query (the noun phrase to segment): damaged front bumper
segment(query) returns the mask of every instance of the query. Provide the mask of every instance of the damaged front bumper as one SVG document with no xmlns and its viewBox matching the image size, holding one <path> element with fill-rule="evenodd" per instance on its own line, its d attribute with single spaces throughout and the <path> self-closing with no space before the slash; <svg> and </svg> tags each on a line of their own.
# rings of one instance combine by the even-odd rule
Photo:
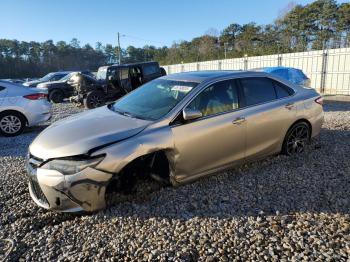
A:
<svg viewBox="0 0 350 262">
<path fill-rule="evenodd" d="M 52 210 L 64 212 L 93 211 L 99 210 L 105 208 L 106 204 L 105 199 L 105 192 L 108 183 L 112 177 L 112 174 L 89 167 L 75 174 L 69 175 L 65 175 L 55 170 L 51 170 L 40 168 L 33 168 L 31 164 L 28 162 L 27 167 L 27 171 L 29 179 L 29 188 L 30 194 L 35 203 L 41 207 Z"/>
</svg>

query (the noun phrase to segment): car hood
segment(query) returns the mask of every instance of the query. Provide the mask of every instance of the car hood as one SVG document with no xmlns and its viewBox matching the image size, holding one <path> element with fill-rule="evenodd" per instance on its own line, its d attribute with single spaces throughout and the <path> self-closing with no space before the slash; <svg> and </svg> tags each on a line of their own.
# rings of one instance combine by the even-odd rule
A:
<svg viewBox="0 0 350 262">
<path fill-rule="evenodd" d="M 144 120 L 128 117 L 112 111 L 106 106 L 81 113 L 56 122 L 40 133 L 30 146 L 30 153 L 36 157 L 46 160 L 48 159 L 85 154 L 91 149 L 128 138 L 137 134 L 147 127 L 152 122 Z"/>
</svg>

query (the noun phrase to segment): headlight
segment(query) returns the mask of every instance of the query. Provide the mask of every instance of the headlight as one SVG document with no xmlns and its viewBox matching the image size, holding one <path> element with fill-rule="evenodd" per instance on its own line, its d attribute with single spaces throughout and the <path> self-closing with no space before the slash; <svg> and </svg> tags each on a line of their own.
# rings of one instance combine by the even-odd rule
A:
<svg viewBox="0 0 350 262">
<path fill-rule="evenodd" d="M 65 175 L 71 175 L 79 172 L 83 170 L 88 167 L 94 167 L 103 160 L 105 156 L 97 156 L 99 157 L 95 157 L 87 159 L 76 159 L 78 160 L 70 159 L 55 159 L 48 162 L 41 167 L 45 169 L 56 170 L 60 172 Z"/>
</svg>

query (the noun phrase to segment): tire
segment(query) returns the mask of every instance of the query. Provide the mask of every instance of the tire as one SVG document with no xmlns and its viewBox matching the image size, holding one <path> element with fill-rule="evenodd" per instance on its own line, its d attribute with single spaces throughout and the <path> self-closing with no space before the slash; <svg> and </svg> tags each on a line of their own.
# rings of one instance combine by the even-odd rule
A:
<svg viewBox="0 0 350 262">
<path fill-rule="evenodd" d="M 288 156 L 297 154 L 303 152 L 307 143 L 309 143 L 311 135 L 311 130 L 309 126 L 306 122 L 299 122 L 295 124 L 288 130 L 288 131 L 285 137 L 282 148 L 282 154 L 288 155 Z"/>
<path fill-rule="evenodd" d="M 12 137 L 21 134 L 26 126 L 26 118 L 20 113 L 16 111 L 5 111 L 7 112 L 0 113 L 0 134 L 7 137 Z"/>
<path fill-rule="evenodd" d="M 85 108 L 90 109 L 96 108 L 104 105 L 105 101 L 105 96 L 103 92 L 99 90 L 96 90 L 89 92 L 84 99 L 83 103 Z"/>
<path fill-rule="evenodd" d="M 54 103 L 59 103 L 63 102 L 64 97 L 64 93 L 61 90 L 55 89 L 49 92 L 49 100 Z"/>
</svg>

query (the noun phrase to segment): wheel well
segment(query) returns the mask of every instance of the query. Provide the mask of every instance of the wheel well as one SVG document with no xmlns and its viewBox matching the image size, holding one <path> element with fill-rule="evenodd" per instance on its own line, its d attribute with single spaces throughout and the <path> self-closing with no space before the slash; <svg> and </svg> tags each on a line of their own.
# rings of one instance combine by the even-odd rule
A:
<svg viewBox="0 0 350 262">
<path fill-rule="evenodd" d="M 121 171 L 113 177 L 111 181 L 107 187 L 107 192 L 116 191 L 116 190 L 129 191 L 132 189 L 138 180 L 145 180 L 149 179 L 152 180 L 151 174 L 155 174 L 159 177 L 170 183 L 170 172 L 169 161 L 164 151 L 157 151 L 139 157 L 135 159 L 124 167 L 123 167 Z"/>
<path fill-rule="evenodd" d="M 9 113 L 13 112 L 19 114 L 24 118 L 27 125 L 29 124 L 27 117 L 22 113 L 20 111 L 14 110 L 3 110 L 5 111 L 1 111 L 0 114 L 1 115 L 5 113 Z"/>
<path fill-rule="evenodd" d="M 312 131 L 312 126 L 310 122 L 306 119 L 300 119 L 296 121 L 290 126 L 291 127 L 287 130 L 289 131 L 292 127 L 298 123 L 299 123 L 303 122 L 307 124 L 310 130 L 310 137 L 311 139 Z"/>
</svg>

